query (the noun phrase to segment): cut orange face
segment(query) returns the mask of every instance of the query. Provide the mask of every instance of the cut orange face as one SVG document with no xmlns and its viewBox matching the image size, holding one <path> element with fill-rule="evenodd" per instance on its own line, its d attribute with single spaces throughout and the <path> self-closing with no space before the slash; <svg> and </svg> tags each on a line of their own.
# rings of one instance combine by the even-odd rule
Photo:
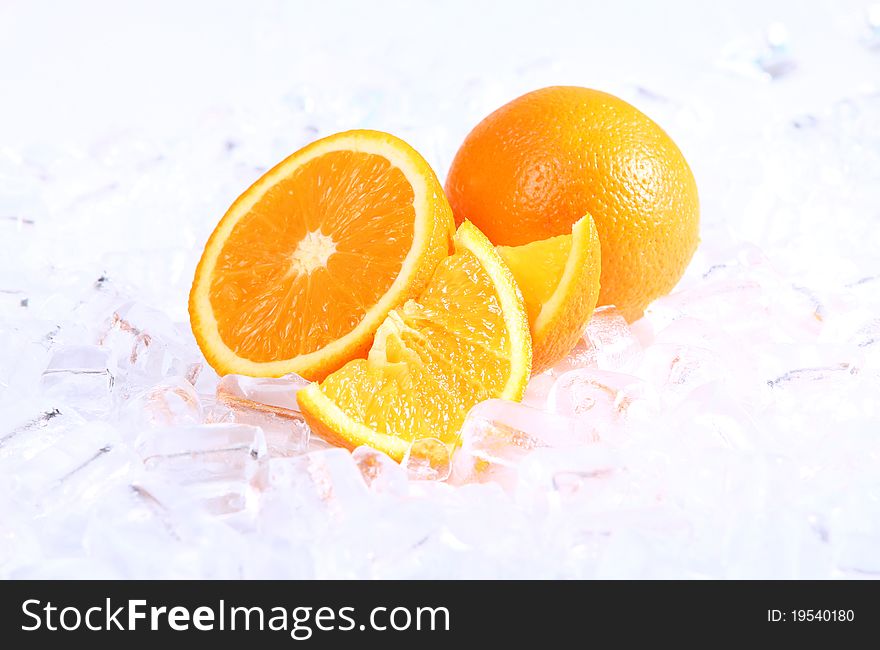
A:
<svg viewBox="0 0 880 650">
<path fill-rule="evenodd" d="M 528 313 L 533 347 L 533 373 L 542 372 L 566 356 L 580 339 L 597 303 L 600 290 L 601 258 L 601 247 L 596 227 L 591 217 L 587 214 L 573 225 L 571 234 L 561 235 L 515 247 L 498 246 L 498 251 L 513 273 L 522 292 Z"/>
<path fill-rule="evenodd" d="M 440 263 L 421 295 L 390 312 L 379 329 L 367 359 L 353 360 L 318 384 L 312 384 L 298 393 L 297 401 L 309 425 L 319 436 L 338 445 L 353 448 L 365 443 L 400 461 L 414 439 L 436 438 L 451 448 L 456 443 L 460 427 L 469 409 L 479 401 L 496 397 L 520 401 L 530 374 L 531 344 L 522 296 L 511 273 L 489 241 L 472 224 L 464 222 L 454 237 L 455 252 Z"/>
<path fill-rule="evenodd" d="M 439 262 L 449 254 L 454 229 L 452 215 L 438 180 L 424 159 L 404 141 L 385 133 L 362 130 L 337 134 L 311 143 L 270 170 L 234 202 L 210 237 L 196 272 L 189 303 L 192 330 L 208 362 L 221 375 L 279 376 L 293 372 L 316 381 L 369 349 L 375 332 L 390 310 L 423 290 Z"/>
</svg>

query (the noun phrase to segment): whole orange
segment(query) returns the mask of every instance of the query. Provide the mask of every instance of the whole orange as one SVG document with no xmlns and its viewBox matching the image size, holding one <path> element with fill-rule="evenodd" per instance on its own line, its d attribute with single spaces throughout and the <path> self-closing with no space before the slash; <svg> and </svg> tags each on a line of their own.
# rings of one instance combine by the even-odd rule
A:
<svg viewBox="0 0 880 650">
<path fill-rule="evenodd" d="M 469 133 L 453 161 L 444 187 L 458 224 L 468 218 L 497 245 L 519 245 L 570 232 L 573 223 L 588 213 L 594 220 L 600 237 L 602 266 L 599 305 L 615 304 L 629 321 L 639 318 L 650 301 L 669 292 L 681 277 L 699 242 L 699 203 L 695 179 L 679 148 L 655 122 L 627 102 L 604 92 L 580 87 L 560 86 L 536 90 L 511 101 L 486 117 Z"/>
</svg>

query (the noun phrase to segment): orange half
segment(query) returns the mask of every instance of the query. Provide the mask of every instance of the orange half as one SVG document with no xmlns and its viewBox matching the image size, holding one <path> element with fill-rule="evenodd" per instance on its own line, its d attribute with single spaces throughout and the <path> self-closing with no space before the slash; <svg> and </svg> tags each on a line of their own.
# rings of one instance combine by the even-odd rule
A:
<svg viewBox="0 0 880 650">
<path fill-rule="evenodd" d="M 424 159 L 405 142 L 387 133 L 361 130 L 341 133 L 319 140 L 289 156 L 259 179 L 233 203 L 209 239 L 197 269 L 188 304 L 194 335 L 208 362 L 220 375 L 233 373 L 255 376 L 279 376 L 293 372 L 317 381 L 350 360 L 367 353 L 375 333 L 389 311 L 422 290 L 439 262 L 449 254 L 454 228 L 452 214 L 436 176 Z"/>
</svg>

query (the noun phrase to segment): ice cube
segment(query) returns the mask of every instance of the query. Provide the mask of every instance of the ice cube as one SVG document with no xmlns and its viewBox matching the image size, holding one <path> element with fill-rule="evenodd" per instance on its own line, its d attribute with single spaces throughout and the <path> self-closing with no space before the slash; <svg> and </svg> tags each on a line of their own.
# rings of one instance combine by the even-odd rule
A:
<svg viewBox="0 0 880 650">
<path fill-rule="evenodd" d="M 406 494 L 408 479 L 406 470 L 399 464 L 385 454 L 368 446 L 360 446 L 352 452 L 352 458 L 359 469 L 364 480 L 371 490 L 376 492 L 394 494 Z"/>
<path fill-rule="evenodd" d="M 540 409 L 546 406 L 547 400 L 552 387 L 556 380 L 557 373 L 554 368 L 543 373 L 531 377 L 522 400 L 525 405 Z"/>
<path fill-rule="evenodd" d="M 214 514 L 226 514 L 256 508 L 257 491 L 266 481 L 266 466 L 267 448 L 262 430 L 257 427 L 238 424 L 201 424 L 144 432 L 137 446 L 147 472 L 179 486 L 181 490 L 174 500 L 184 503 L 198 501 Z M 172 503 L 162 502 L 171 507 Z"/>
<path fill-rule="evenodd" d="M 654 342 L 661 344 L 674 344 L 695 346 L 710 350 L 716 350 L 735 347 L 734 340 L 723 330 L 711 322 L 687 316 L 683 316 L 674 320 L 656 333 Z"/>
<path fill-rule="evenodd" d="M 116 308 L 105 324 L 98 336 L 98 344 L 110 351 L 117 374 L 125 378 L 122 398 L 150 387 L 165 377 L 183 377 L 195 385 L 202 370 L 201 356 L 186 341 L 192 335 L 180 330 L 165 313 L 137 302 L 128 302 Z"/>
<path fill-rule="evenodd" d="M 592 369 L 580 369 L 567 372 L 558 378 L 548 398 L 548 408 L 560 416 L 574 419 L 583 428 L 590 431 L 595 438 L 609 437 L 622 433 L 624 424 L 630 419 L 646 419 L 656 412 L 657 407 L 655 394 L 651 386 L 641 379 L 631 375 Z"/>
<path fill-rule="evenodd" d="M 61 510 L 67 515 L 77 511 L 85 518 L 88 512 L 112 490 L 126 490 L 133 474 L 133 469 L 139 465 L 139 458 L 125 444 L 108 442 L 97 449 L 69 471 L 55 480 L 48 491 L 40 496 L 39 507 L 43 513 Z"/>
<path fill-rule="evenodd" d="M 131 423 L 162 427 L 173 425 L 192 425 L 199 424 L 203 417 L 202 403 L 192 384 L 182 378 L 173 378 L 162 382 L 129 400 L 124 407 Z"/>
<path fill-rule="evenodd" d="M 638 363 L 641 352 L 641 345 L 631 330 L 625 319 L 614 306 L 604 306 L 596 309 L 585 330 L 585 339 L 594 352 L 596 365 L 598 369 L 623 372 L 633 369 Z"/>
<path fill-rule="evenodd" d="M 461 429 L 459 446 L 453 455 L 451 481 L 457 483 L 495 481 L 510 489 L 515 483 L 518 462 L 531 450 L 543 447 L 567 447 L 587 444 L 597 439 L 592 431 L 569 418 L 505 400 L 488 400 L 478 404 L 471 409 Z"/>
<path fill-rule="evenodd" d="M 779 445 L 805 445 L 808 439 L 813 445 L 831 432 L 870 430 L 880 413 L 880 407 L 876 398 L 880 385 L 871 375 L 846 362 L 826 364 L 827 360 L 817 359 L 820 363 L 803 367 L 795 367 L 774 378 L 767 381 L 764 409 L 760 417 L 777 435 L 771 440 Z M 868 441 L 864 440 L 860 445 L 864 448 Z"/>
<path fill-rule="evenodd" d="M 292 374 L 279 378 L 255 378 L 236 375 L 226 375 L 217 386 L 217 401 L 227 407 L 233 421 L 261 427 L 265 433 L 270 456 L 290 456 L 305 452 L 310 447 L 310 431 L 298 409 L 296 392 L 310 383 L 296 375 Z"/>
<path fill-rule="evenodd" d="M 234 424 L 204 424 L 192 426 L 174 427 L 143 433 L 137 447 L 147 469 L 160 469 L 164 473 L 176 476 L 181 483 L 236 474 L 243 468 L 250 467 L 250 462 L 262 460 L 267 454 L 263 432 L 257 427 Z"/>
<path fill-rule="evenodd" d="M 154 378 L 161 378 L 164 374 L 166 360 L 161 338 L 157 338 L 157 331 L 163 330 L 167 333 L 173 331 L 173 325 L 164 314 L 137 303 L 127 303 L 117 308 L 109 319 L 105 329 L 98 338 L 98 344 L 111 352 L 118 368 L 122 371 L 136 371 Z"/>
<path fill-rule="evenodd" d="M 519 466 L 518 479 L 515 493 L 517 501 L 521 506 L 532 511 L 541 511 L 551 507 L 559 508 L 575 499 L 586 499 L 595 509 L 617 507 L 623 499 L 614 488 L 620 488 L 620 481 L 612 482 L 614 475 L 625 468 L 619 453 L 607 443 L 598 442 L 590 445 L 561 448 L 538 448 L 526 455 Z"/>
<path fill-rule="evenodd" d="M 566 357 L 550 368 L 549 375 L 558 376 L 571 370 L 586 368 L 598 368 L 606 370 L 626 371 L 635 367 L 641 354 L 641 342 L 624 318 L 614 306 L 604 306 L 596 309 L 585 329 L 583 336 Z"/>
<path fill-rule="evenodd" d="M 71 320 L 88 325 L 89 338 L 94 338 L 94 342 L 100 342 L 100 339 L 105 333 L 115 310 L 128 302 L 124 289 L 104 271 L 93 277 L 86 289 L 79 296 L 78 302 L 71 312 Z"/>
<path fill-rule="evenodd" d="M 17 484 L 23 493 L 35 498 L 40 497 L 82 471 L 96 461 L 104 461 L 104 456 L 115 450 L 120 443 L 118 432 L 107 424 L 100 422 L 79 422 L 74 418 L 67 418 L 65 423 L 59 415 L 57 425 L 47 424 L 46 429 L 57 426 L 61 429 L 54 434 L 60 434 L 53 442 L 36 453 L 29 446 L 23 446 L 19 451 L 28 455 L 18 454 L 4 458 L 4 464 L 13 474 Z M 121 458 L 126 455 L 114 452 L 113 458 Z"/>
<path fill-rule="evenodd" d="M 656 387 L 664 402 L 673 405 L 686 398 L 690 392 L 701 386 L 710 382 L 724 380 L 725 368 L 713 352 L 704 348 L 692 345 L 664 344 L 660 343 L 650 347 L 646 352 L 639 373 L 650 380 Z"/>
<path fill-rule="evenodd" d="M 408 473 L 410 478 L 416 480 L 429 480 L 444 481 L 450 476 L 451 470 L 450 446 L 435 438 L 418 438 L 411 443 L 401 463 Z"/>
<path fill-rule="evenodd" d="M 236 422 L 234 410 L 226 404 L 217 400 L 214 396 L 199 396 L 203 406 L 203 422 L 207 424 L 232 423 Z"/>
<path fill-rule="evenodd" d="M 761 444 L 761 434 L 754 418 L 750 414 L 745 403 L 729 390 L 724 383 L 712 381 L 695 388 L 685 401 L 677 405 L 667 416 L 666 426 L 675 432 L 683 442 L 693 449 L 714 448 L 718 447 L 743 450 L 753 450 Z"/>
<path fill-rule="evenodd" d="M 64 436 L 84 425 L 86 420 L 72 408 L 64 407 L 63 409 L 53 408 L 39 413 L 16 424 L 9 429 L 0 434 L 0 467 L 4 468 L 5 473 L 12 474 L 16 464 L 30 459 L 54 444 Z"/>
<path fill-rule="evenodd" d="M 272 489 L 269 507 L 265 510 L 264 517 L 282 517 L 298 510 L 302 516 L 311 521 L 322 521 L 327 517 L 333 519 L 353 517 L 367 507 L 369 491 L 361 470 L 347 449 L 333 448 L 287 458 L 274 458 L 269 461 L 269 485 Z"/>
<path fill-rule="evenodd" d="M 232 408 L 233 421 L 260 427 L 264 432 L 269 456 L 278 457 L 292 456 L 323 447 L 319 439 L 311 437 L 310 429 L 302 417 L 287 418 L 274 413 L 268 413 L 257 410 L 249 411 L 239 408 Z"/>
<path fill-rule="evenodd" d="M 201 362 L 197 364 L 199 370 L 195 371 L 195 366 L 190 366 L 194 371 L 187 373 L 186 379 L 193 384 L 197 392 L 201 395 L 215 395 L 218 386 L 221 379 L 213 368 L 206 364 Z"/>
<path fill-rule="evenodd" d="M 736 278 L 728 280 L 721 279 L 712 281 L 696 287 L 667 295 L 656 300 L 647 307 L 645 315 L 654 325 L 655 331 L 661 331 L 673 321 L 685 316 L 710 322 L 731 333 L 748 333 L 761 328 L 765 328 L 770 316 L 770 309 L 760 283 L 753 279 Z"/>
<path fill-rule="evenodd" d="M 97 346 L 71 345 L 58 348 L 54 353 L 42 375 L 41 386 L 47 396 L 61 404 L 67 404 L 84 413 L 91 414 L 106 412 L 111 406 L 114 377 L 109 368 L 110 356 L 107 351 Z"/>
<path fill-rule="evenodd" d="M 308 386 L 310 382 L 296 374 L 292 373 L 279 378 L 250 377 L 239 375 L 228 375 L 223 377 L 217 388 L 218 398 L 230 404 L 245 401 L 247 407 L 254 408 L 254 404 L 277 408 L 284 415 L 288 415 L 292 412 L 300 412 L 296 399 L 296 394 L 299 390 Z"/>
<path fill-rule="evenodd" d="M 571 370 L 582 368 L 596 367 L 597 359 L 596 349 L 585 336 L 580 339 L 566 357 L 557 362 L 548 372 L 551 376 L 555 377 Z"/>
<path fill-rule="evenodd" d="M 245 556 L 259 544 L 257 540 L 248 540 L 248 531 L 237 526 L 229 514 L 221 518 L 210 514 L 198 501 L 182 507 L 179 486 L 165 483 L 156 475 L 149 475 L 124 490 L 112 491 L 95 503 L 82 535 L 82 549 L 90 557 L 97 557 L 108 563 L 121 578 L 194 578 L 200 576 L 215 578 L 235 578 L 244 576 Z M 160 499 L 172 505 L 167 508 Z M 152 492 L 146 489 L 148 483 Z"/>
<path fill-rule="evenodd" d="M 191 575 L 197 575 L 197 568 L 201 568 L 195 553 L 186 553 L 183 541 L 184 537 L 178 528 L 172 514 L 151 494 L 135 483 L 126 490 L 112 494 L 96 508 L 94 516 L 89 519 L 83 533 L 83 548 L 91 557 L 99 557 L 117 567 L 121 577 L 133 578 L 147 576 L 155 578 Z"/>
<path fill-rule="evenodd" d="M 43 373 L 51 358 L 52 336 L 58 329 L 58 325 L 46 323 L 5 324 L 0 316 L 0 408 L 7 404 L 11 408 L 19 408 L 22 404 L 39 384 Z M 10 419 L 4 418 L 8 424 Z"/>
</svg>

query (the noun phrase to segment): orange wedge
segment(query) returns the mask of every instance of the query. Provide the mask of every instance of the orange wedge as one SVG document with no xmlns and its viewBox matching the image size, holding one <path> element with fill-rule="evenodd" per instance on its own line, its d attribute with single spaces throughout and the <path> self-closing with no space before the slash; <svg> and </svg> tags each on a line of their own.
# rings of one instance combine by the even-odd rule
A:
<svg viewBox="0 0 880 650">
<path fill-rule="evenodd" d="M 498 246 L 498 251 L 513 273 L 523 294 L 528 314 L 533 348 L 533 372 L 538 373 L 550 367 L 568 354 L 580 339 L 597 303 L 600 288 L 601 256 L 599 237 L 593 219 L 587 214 L 573 225 L 571 234 L 557 236 L 515 247 Z"/>
<path fill-rule="evenodd" d="M 421 291 L 442 259 L 449 254 L 454 229 L 451 211 L 436 176 L 423 158 L 405 142 L 386 133 L 363 130 L 340 133 L 317 141 L 291 155 L 260 178 L 233 203 L 209 239 L 197 269 L 188 304 L 192 328 L 204 356 L 220 375 L 234 373 L 255 376 L 280 376 L 293 371 L 316 381 L 369 349 L 373 336 L 390 310 Z"/>
<path fill-rule="evenodd" d="M 513 276 L 493 246 L 477 228 L 465 221 L 454 236 L 454 253 L 440 264 L 419 297 L 390 312 L 378 331 L 367 359 L 353 360 L 318 384 L 314 383 L 298 393 L 297 400 L 308 423 L 318 435 L 335 444 L 351 448 L 365 443 L 400 461 L 414 439 L 435 438 L 453 448 L 466 413 L 477 402 L 493 397 L 520 401 L 530 374 L 531 346 L 525 307 Z"/>
</svg>

